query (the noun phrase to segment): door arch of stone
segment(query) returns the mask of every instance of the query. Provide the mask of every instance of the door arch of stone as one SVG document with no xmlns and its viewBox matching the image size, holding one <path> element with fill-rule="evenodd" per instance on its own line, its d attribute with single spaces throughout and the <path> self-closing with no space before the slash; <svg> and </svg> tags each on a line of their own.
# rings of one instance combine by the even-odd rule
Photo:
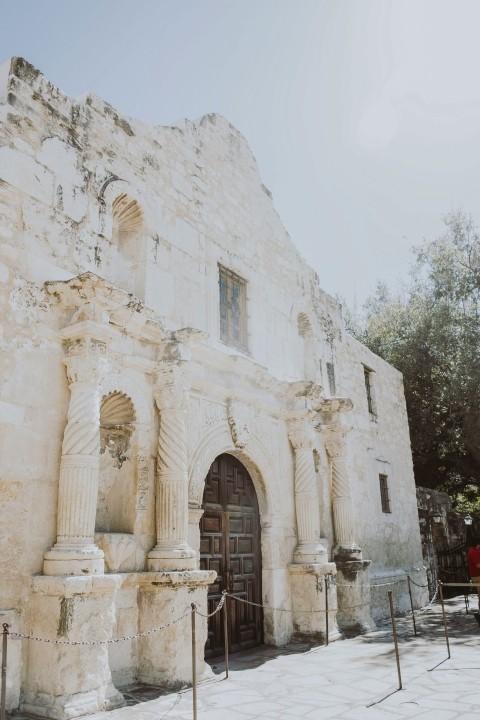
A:
<svg viewBox="0 0 480 720">
<path fill-rule="evenodd" d="M 260 604 L 262 597 L 261 538 L 260 517 L 257 497 L 252 479 L 244 466 L 236 457 L 226 453 L 217 457 L 212 464 L 206 478 L 202 506 L 204 511 L 200 524 L 200 568 L 206 570 L 216 570 L 218 579 L 209 587 L 208 600 L 208 612 L 212 612 L 220 600 L 224 588 L 241 599 Z M 229 598 L 229 645 L 231 653 L 253 647 L 263 642 L 263 618 L 261 609 Z M 221 612 L 209 618 L 208 633 L 205 654 L 207 658 L 222 655 L 224 651 L 223 617 Z"/>
</svg>

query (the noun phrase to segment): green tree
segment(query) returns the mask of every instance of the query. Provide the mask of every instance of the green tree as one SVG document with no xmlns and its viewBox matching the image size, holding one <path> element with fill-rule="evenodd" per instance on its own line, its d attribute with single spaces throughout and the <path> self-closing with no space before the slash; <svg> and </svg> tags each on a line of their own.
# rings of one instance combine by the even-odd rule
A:
<svg viewBox="0 0 480 720">
<path fill-rule="evenodd" d="M 459 210 L 444 218 L 446 230 L 441 236 L 414 249 L 414 262 L 409 279 L 400 293 L 392 294 L 384 284 L 379 284 L 374 295 L 365 303 L 362 321 L 354 323 L 352 329 L 355 335 L 371 349 L 403 372 L 416 480 L 417 484 L 444 490 L 463 508 L 473 507 L 479 495 L 480 477 L 480 236 L 472 218 Z"/>
</svg>

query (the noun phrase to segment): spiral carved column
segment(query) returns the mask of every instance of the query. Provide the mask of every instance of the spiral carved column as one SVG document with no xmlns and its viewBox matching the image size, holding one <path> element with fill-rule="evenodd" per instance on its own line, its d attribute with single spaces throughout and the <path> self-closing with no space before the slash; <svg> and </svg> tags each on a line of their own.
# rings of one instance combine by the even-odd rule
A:
<svg viewBox="0 0 480 720">
<path fill-rule="evenodd" d="M 332 551 L 332 557 L 336 564 L 337 572 L 338 623 L 341 630 L 368 631 L 374 627 L 371 615 L 371 601 L 369 577 L 370 561 L 362 559 L 362 551 L 355 541 L 355 531 L 353 505 L 350 486 L 347 457 L 348 455 L 347 434 L 349 427 L 342 424 L 341 420 L 335 421 L 325 428 L 326 440 L 326 448 L 331 464 L 333 514 L 336 544 Z"/>
<path fill-rule="evenodd" d="M 148 569 L 152 571 L 195 569 L 196 555 L 187 543 L 188 521 L 188 475 L 186 437 L 186 409 L 188 386 L 185 376 L 177 366 L 160 373 L 157 380 L 155 398 L 160 414 L 160 426 L 158 444 L 156 494 L 156 524 L 157 544 L 148 555 Z"/>
<path fill-rule="evenodd" d="M 297 535 L 298 543 L 294 553 L 294 563 L 323 563 L 327 561 L 326 549 L 322 544 L 320 538 L 320 523 L 319 506 L 313 450 L 313 441 L 308 420 L 302 418 L 291 421 L 289 428 L 289 439 L 294 449 L 295 459 L 295 504 L 297 523 Z"/>
<path fill-rule="evenodd" d="M 347 457 L 347 446 L 345 438 L 341 435 L 326 443 L 326 447 L 331 463 L 332 493 L 333 517 L 336 543 L 333 553 L 334 559 L 351 560 L 361 559 L 361 551 L 355 541 L 355 532 L 353 508 L 348 472 Z"/>
<path fill-rule="evenodd" d="M 67 423 L 64 434 L 60 467 L 57 525 L 57 541 L 53 548 L 44 555 L 44 575 L 73 575 L 102 574 L 104 570 L 103 552 L 94 544 L 94 538 L 99 470 L 100 379 L 105 369 L 105 345 L 89 337 L 69 344 L 65 361 L 70 389 L 70 399 Z"/>
</svg>

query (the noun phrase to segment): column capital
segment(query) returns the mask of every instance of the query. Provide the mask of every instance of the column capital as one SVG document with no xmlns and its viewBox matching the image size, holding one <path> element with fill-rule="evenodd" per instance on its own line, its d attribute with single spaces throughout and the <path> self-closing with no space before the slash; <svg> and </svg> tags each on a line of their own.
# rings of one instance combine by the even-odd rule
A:
<svg viewBox="0 0 480 720">
<path fill-rule="evenodd" d="M 189 392 L 191 385 L 191 381 L 181 364 L 171 365 L 161 363 L 158 367 L 155 381 L 154 392 L 155 401 L 159 410 L 175 409 L 185 411 Z"/>
<path fill-rule="evenodd" d="M 94 385 L 99 385 L 107 371 L 107 344 L 102 340 L 89 336 L 81 337 L 71 338 L 64 341 L 65 356 L 63 362 L 66 368 L 69 384 L 78 383 L 88 383 Z"/>
<path fill-rule="evenodd" d="M 347 445 L 346 436 L 335 436 L 330 439 L 326 439 L 325 446 L 327 452 L 330 458 L 339 458 L 347 456 Z"/>
<path fill-rule="evenodd" d="M 313 448 L 314 442 L 313 429 L 309 415 L 307 410 L 307 412 L 297 416 L 298 417 L 291 417 L 288 422 L 288 436 L 294 450 L 301 449 L 309 449 Z"/>
<path fill-rule="evenodd" d="M 321 428 L 321 432 L 328 455 L 332 458 L 344 457 L 347 453 L 348 447 L 348 434 L 352 428 L 349 426 L 342 423 L 335 423 Z"/>
<path fill-rule="evenodd" d="M 299 409 L 306 409 L 315 411 L 319 411 L 325 401 L 323 387 L 312 381 L 307 381 L 303 380 L 287 383 L 286 386 L 286 394 L 289 406 L 292 410 Z"/>
</svg>

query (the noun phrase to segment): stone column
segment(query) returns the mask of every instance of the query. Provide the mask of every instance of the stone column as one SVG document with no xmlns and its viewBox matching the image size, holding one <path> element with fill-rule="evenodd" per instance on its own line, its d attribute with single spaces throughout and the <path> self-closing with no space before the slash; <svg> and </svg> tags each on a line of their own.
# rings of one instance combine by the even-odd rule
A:
<svg viewBox="0 0 480 720">
<path fill-rule="evenodd" d="M 332 553 L 334 560 L 356 560 L 361 559 L 361 550 L 355 542 L 355 533 L 353 509 L 347 463 L 347 445 L 345 435 L 345 430 L 342 425 L 342 432 L 334 434 L 335 438 L 328 441 L 325 446 L 331 462 L 332 498 L 334 526 L 336 543 Z"/>
<path fill-rule="evenodd" d="M 320 523 L 319 506 L 313 450 L 313 432 L 307 417 L 300 417 L 290 421 L 289 426 L 289 439 L 294 449 L 295 461 L 295 504 L 297 524 L 297 535 L 298 543 L 294 553 L 294 563 L 322 563 L 327 562 L 327 555 L 326 546 L 320 541 Z"/>
<path fill-rule="evenodd" d="M 335 538 L 336 544 L 332 551 L 332 558 L 336 564 L 336 573 L 338 608 L 337 619 L 340 630 L 351 632 L 367 632 L 375 626 L 371 618 L 371 598 L 369 576 L 370 561 L 362 559 L 362 549 L 356 544 L 353 506 L 348 468 L 348 449 L 347 436 L 350 428 L 342 423 L 340 411 L 349 411 L 353 407 L 348 399 L 332 398 L 329 402 L 330 415 L 325 416 L 329 423 L 322 429 L 326 440 L 325 445 L 331 464 L 332 498 Z"/>
<path fill-rule="evenodd" d="M 71 393 L 66 427 L 63 440 L 58 495 L 57 540 L 53 548 L 44 555 L 44 574 L 57 576 L 70 575 L 102 574 L 104 570 L 103 552 L 94 544 L 94 536 L 98 488 L 100 436 L 99 432 L 101 391 L 100 386 L 101 378 L 106 369 L 106 345 L 90 336 L 69 340 L 66 349 L 65 363 Z"/>
<path fill-rule="evenodd" d="M 295 460 L 295 504 L 297 524 L 297 544 L 293 556 L 293 563 L 289 565 L 292 600 L 292 617 L 294 636 L 297 640 L 313 640 L 324 643 L 326 631 L 325 576 L 335 576 L 335 564 L 328 562 L 326 542 L 320 538 L 320 522 L 319 503 L 313 449 L 313 429 L 310 422 L 310 411 L 297 411 L 289 423 L 289 438 L 294 450 Z M 329 634 L 330 640 L 336 639 L 339 635 L 336 623 L 336 596 L 333 584 L 329 594 Z"/>
<path fill-rule="evenodd" d="M 188 478 L 186 436 L 186 416 L 189 385 L 186 376 L 179 365 L 162 369 L 158 376 L 155 391 L 155 398 L 160 414 L 160 427 L 158 443 L 156 492 L 156 525 L 157 543 L 148 556 L 148 570 L 155 571 L 173 570 L 177 571 L 195 569 L 196 554 L 189 546 L 187 540 L 188 516 Z"/>
</svg>

